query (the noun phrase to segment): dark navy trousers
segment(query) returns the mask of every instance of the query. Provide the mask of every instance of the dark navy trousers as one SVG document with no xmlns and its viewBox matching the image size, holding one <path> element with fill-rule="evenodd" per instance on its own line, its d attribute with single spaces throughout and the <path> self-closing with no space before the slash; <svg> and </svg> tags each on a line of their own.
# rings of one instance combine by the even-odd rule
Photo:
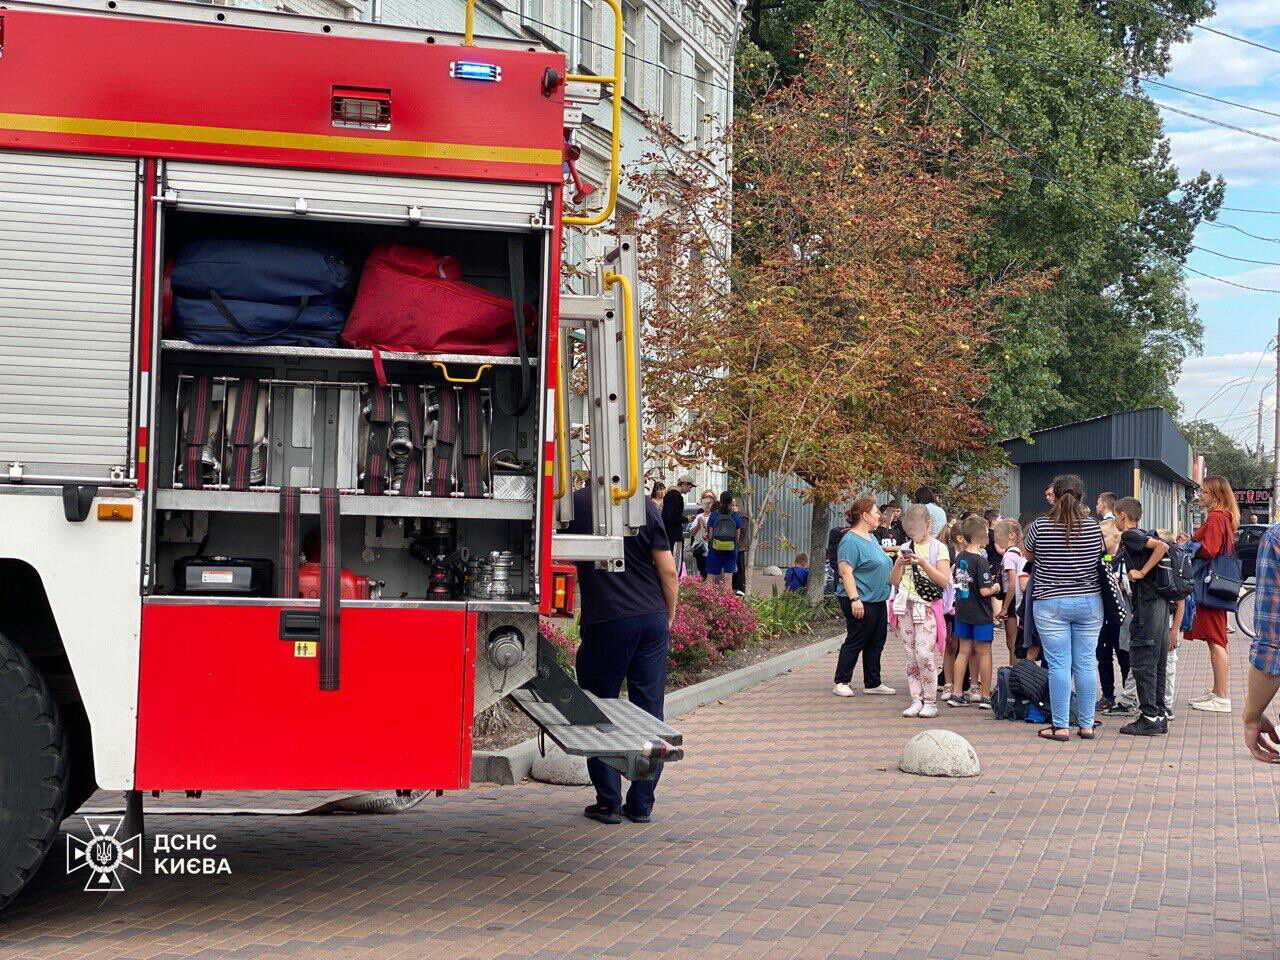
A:
<svg viewBox="0 0 1280 960">
<path fill-rule="evenodd" d="M 630 702 L 662 720 L 670 638 L 667 613 L 656 613 L 581 626 L 581 641 L 576 658 L 577 682 L 584 689 L 600 698 L 618 698 L 625 679 Z M 588 759 L 588 770 L 600 803 L 614 809 L 623 809 L 620 773 L 597 759 Z M 656 779 L 645 781 L 633 781 L 627 793 L 625 810 L 636 815 L 648 815 L 653 808 Z"/>
</svg>

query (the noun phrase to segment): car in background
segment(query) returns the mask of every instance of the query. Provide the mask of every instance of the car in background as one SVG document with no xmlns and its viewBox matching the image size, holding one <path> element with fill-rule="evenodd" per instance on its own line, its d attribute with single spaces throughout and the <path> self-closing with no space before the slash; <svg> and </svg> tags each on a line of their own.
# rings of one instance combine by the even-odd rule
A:
<svg viewBox="0 0 1280 960">
<path fill-rule="evenodd" d="M 1257 524 L 1252 523 L 1241 525 L 1237 533 L 1236 544 L 1236 552 L 1241 562 L 1244 581 L 1254 580 L 1256 574 L 1256 565 L 1259 546 L 1263 536 L 1270 527 L 1266 524 Z"/>
</svg>

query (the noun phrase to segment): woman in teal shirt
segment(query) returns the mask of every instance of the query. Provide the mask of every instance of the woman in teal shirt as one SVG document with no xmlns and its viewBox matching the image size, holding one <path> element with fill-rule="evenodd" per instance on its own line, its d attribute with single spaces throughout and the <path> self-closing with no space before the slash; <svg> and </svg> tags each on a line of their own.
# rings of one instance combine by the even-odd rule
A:
<svg viewBox="0 0 1280 960">
<path fill-rule="evenodd" d="M 840 542 L 837 553 L 837 598 L 846 621 L 846 638 L 840 649 L 832 693 L 838 696 L 853 696 L 855 691 L 849 686 L 859 655 L 863 660 L 864 693 L 891 696 L 897 691 L 881 682 L 881 657 L 888 630 L 887 604 L 890 594 L 889 578 L 893 562 L 872 533 L 880 521 L 880 511 L 873 497 L 860 497 L 853 502 L 845 516 L 850 529 Z"/>
</svg>

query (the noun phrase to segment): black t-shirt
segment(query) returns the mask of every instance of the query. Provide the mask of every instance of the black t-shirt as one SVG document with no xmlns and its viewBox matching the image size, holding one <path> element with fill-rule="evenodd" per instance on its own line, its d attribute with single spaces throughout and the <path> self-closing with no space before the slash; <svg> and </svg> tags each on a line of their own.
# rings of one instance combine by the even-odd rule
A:
<svg viewBox="0 0 1280 960">
<path fill-rule="evenodd" d="M 826 558 L 828 562 L 833 564 L 836 562 L 839 545 L 845 534 L 850 528 L 843 525 L 838 525 L 829 530 Z"/>
<path fill-rule="evenodd" d="M 1002 574 L 1003 554 L 996 546 L 994 536 L 994 529 L 989 534 L 988 543 L 985 550 L 987 560 L 993 575 L 993 582 L 998 591 L 993 595 L 993 599 L 1003 598 L 1005 592 L 1004 585 L 1004 578 Z"/>
<path fill-rule="evenodd" d="M 964 550 L 952 562 L 952 573 L 955 586 L 955 615 L 958 622 L 969 624 L 991 624 L 993 619 L 993 605 L 991 596 L 982 596 L 980 591 L 993 585 L 992 570 L 984 551 L 976 553 Z"/>
<path fill-rule="evenodd" d="M 652 556 L 653 550 L 669 550 L 670 546 L 659 511 L 650 499 L 646 498 L 647 523 L 637 535 L 624 537 L 625 572 L 615 573 L 599 570 L 590 562 L 576 563 L 579 582 L 581 623 L 589 625 L 668 611 L 658 571 Z M 574 518 L 568 529 L 569 534 L 593 534 L 593 507 L 590 489 L 582 488 L 574 493 Z"/>
<path fill-rule="evenodd" d="M 891 526 L 881 526 L 876 528 L 873 532 L 873 536 L 882 546 L 887 544 L 900 545 L 906 542 L 905 532 L 901 530 L 900 526 L 896 523 Z"/>
<path fill-rule="evenodd" d="M 1155 534 L 1137 527 L 1122 532 L 1120 540 L 1120 552 L 1128 571 L 1141 570 L 1150 558 L 1152 551 L 1148 546 L 1148 540 L 1155 538 Z M 1155 592 L 1153 579 L 1157 568 L 1153 568 L 1142 580 L 1129 582 L 1135 595 L 1149 599 Z"/>
<path fill-rule="evenodd" d="M 665 493 L 662 504 L 661 516 L 669 545 L 674 545 L 683 541 L 684 507 L 684 497 L 678 489 L 672 488 Z"/>
</svg>

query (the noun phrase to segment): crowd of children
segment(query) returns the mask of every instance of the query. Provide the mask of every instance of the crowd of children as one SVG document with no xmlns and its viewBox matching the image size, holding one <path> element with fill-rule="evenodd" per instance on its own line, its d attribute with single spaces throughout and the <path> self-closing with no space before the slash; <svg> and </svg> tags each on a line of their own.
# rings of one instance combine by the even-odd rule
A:
<svg viewBox="0 0 1280 960">
<path fill-rule="evenodd" d="M 1020 660 L 1045 663 L 1038 636 L 1025 611 L 1034 564 L 1023 545 L 1023 524 L 991 510 L 983 514 L 970 513 L 940 528 L 926 502 L 908 506 L 899 519 L 896 504 L 877 509 L 881 525 L 863 538 L 877 544 L 892 558 L 887 609 L 889 628 L 903 645 L 910 702 L 903 717 L 936 718 L 939 705 L 992 709 L 994 661 L 992 650 L 997 637 L 1002 634 L 1010 666 Z M 1142 528 L 1143 506 L 1136 498 L 1104 494 L 1097 500 L 1096 521 L 1103 534 L 1103 571 L 1112 571 L 1126 610 L 1122 617 L 1111 613 L 1098 643 L 1099 670 L 1106 660 L 1098 712 L 1135 717 L 1121 732 L 1136 735 L 1162 735 L 1173 716 L 1173 684 L 1183 604 L 1153 587 L 1155 571 L 1171 548 L 1168 534 Z M 843 661 L 835 692 L 848 697 L 852 664 Z M 1119 697 L 1115 694 L 1111 657 L 1120 661 L 1123 687 Z M 855 572 L 841 570 L 847 552 L 837 551 L 835 578 Z M 851 623 L 851 638 L 858 629 Z"/>
</svg>

